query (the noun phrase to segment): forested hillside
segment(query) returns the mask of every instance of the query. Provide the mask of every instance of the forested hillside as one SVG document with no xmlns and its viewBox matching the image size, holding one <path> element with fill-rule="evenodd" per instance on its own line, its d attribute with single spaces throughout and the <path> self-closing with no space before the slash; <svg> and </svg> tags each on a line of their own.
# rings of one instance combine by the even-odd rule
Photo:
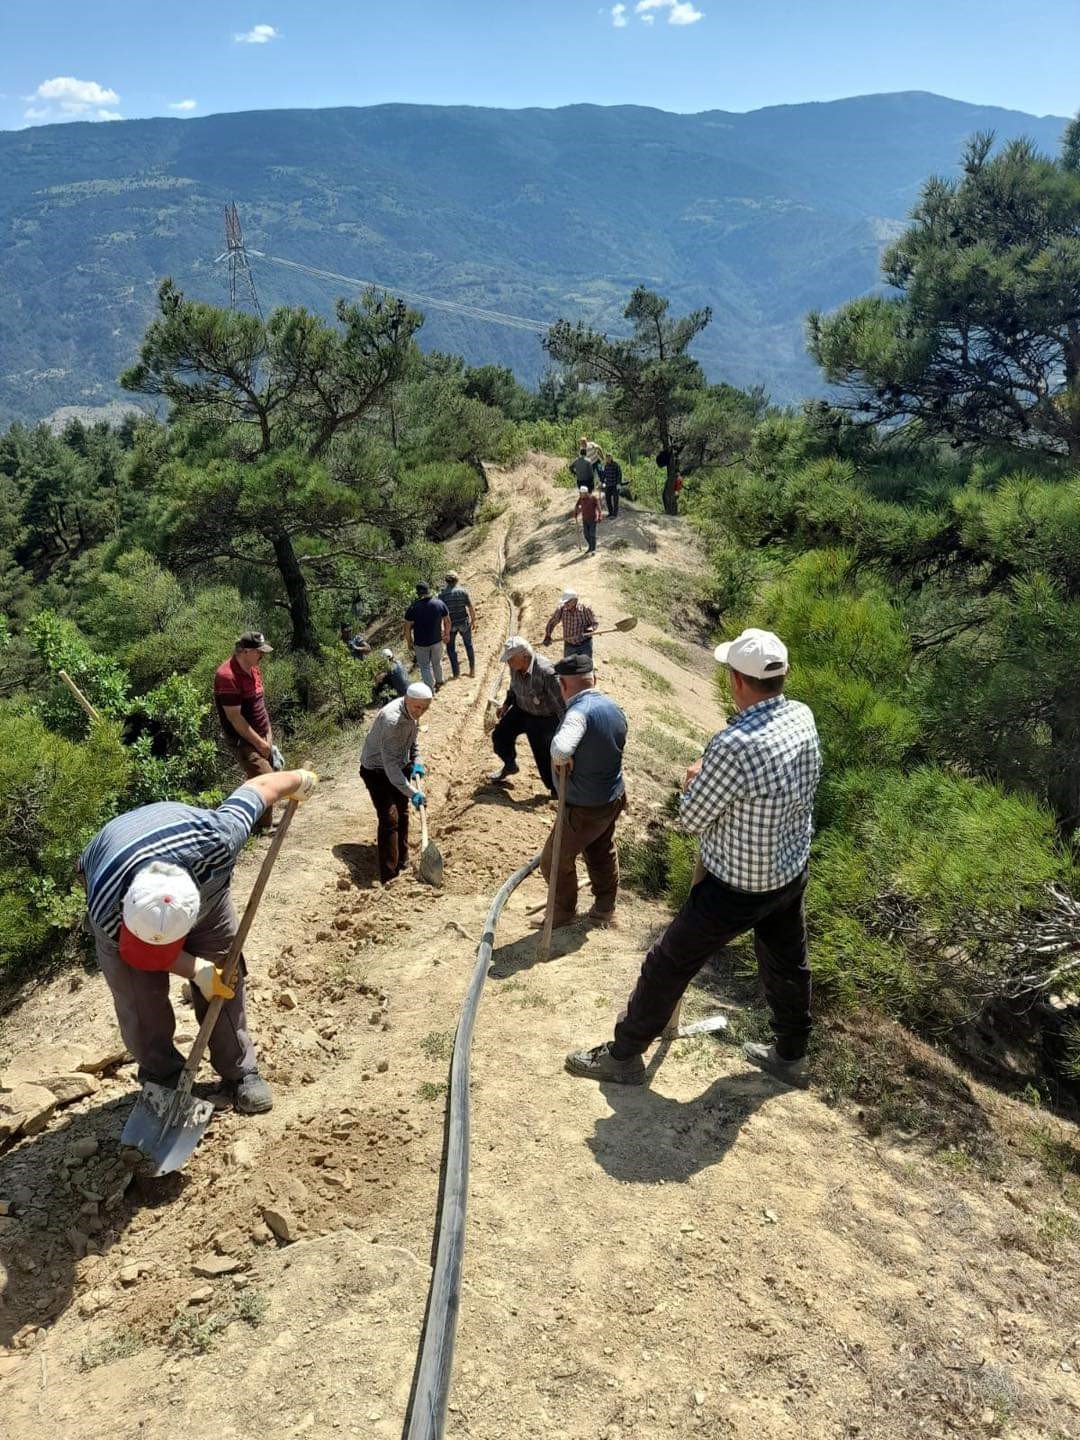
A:
<svg viewBox="0 0 1080 1440">
<path fill-rule="evenodd" d="M 222 206 L 237 200 L 251 247 L 296 261 L 550 322 L 563 315 L 615 330 L 628 291 L 640 282 L 666 293 L 680 309 L 711 304 L 714 316 L 697 349 L 707 375 L 740 385 L 762 384 L 777 402 L 816 392 L 821 384 L 803 349 L 803 316 L 876 286 L 881 248 L 897 231 L 928 172 L 954 173 L 969 134 L 990 127 L 1003 141 L 1022 133 L 1053 150 L 1065 123 L 913 93 L 732 113 L 673 114 L 637 107 L 510 111 L 412 106 L 244 114 L 41 127 L 0 135 L 0 419 L 37 420 L 61 405 L 94 405 L 118 398 L 117 380 L 154 310 L 158 282 L 169 274 L 189 296 L 219 303 L 227 296 L 225 276 L 212 260 L 222 249 Z M 509 364 L 523 381 L 536 382 L 545 364 L 537 335 L 428 309 L 422 345 L 462 354 L 469 362 Z M 301 303 L 329 315 L 336 290 L 299 272 L 255 262 L 264 306 Z"/>
</svg>

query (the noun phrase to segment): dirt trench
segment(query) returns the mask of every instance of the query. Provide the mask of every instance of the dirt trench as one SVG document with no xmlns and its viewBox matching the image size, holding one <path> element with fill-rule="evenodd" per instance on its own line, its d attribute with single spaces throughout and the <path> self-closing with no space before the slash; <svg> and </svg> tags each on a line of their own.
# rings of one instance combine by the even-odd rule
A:
<svg viewBox="0 0 1080 1440">
<path fill-rule="evenodd" d="M 518 628 L 535 640 L 563 585 L 572 583 L 608 623 L 629 611 L 659 617 L 649 571 L 686 574 L 702 563 L 682 522 L 630 509 L 602 526 L 599 556 L 585 557 L 551 459 L 533 456 L 492 480 L 504 513 L 449 547 L 479 607 L 478 675 L 443 688 L 423 734 L 434 833 L 446 859 L 446 889 L 436 893 L 408 875 L 382 890 L 375 881 L 373 813 L 357 773 L 357 738 L 326 759 L 320 794 L 298 814 L 249 944 L 254 1031 L 277 1102 L 266 1118 L 220 1115 L 184 1175 L 139 1193 L 111 1181 L 113 1147 L 135 1087 L 129 1066 L 0 1157 L 0 1253 L 4 1268 L 0 1401 L 7 1439 L 256 1440 L 401 1434 L 426 1296 L 452 1035 L 491 892 L 541 844 L 552 813 L 526 756 L 509 793 L 484 783 L 495 763 L 482 726 L 508 610 L 494 577 L 505 554 L 508 585 L 522 593 Z M 618 932 L 567 928 L 550 963 L 537 965 L 526 913 L 544 898 L 537 879 L 521 887 L 505 913 L 474 1040 L 471 1188 L 463 1299 L 448 1436 L 647 1440 L 662 1436 L 1080 1436 L 1075 1253 L 1032 1241 L 1057 1202 L 1035 1170 L 998 1184 L 954 1173 L 896 1137 L 872 1140 L 816 1092 L 791 1092 L 744 1066 L 735 1048 L 709 1037 L 670 1045 L 653 1056 L 649 1088 L 596 1087 L 563 1074 L 564 1052 L 605 1038 L 664 912 L 627 894 Z M 598 643 L 601 682 L 630 717 L 628 826 L 641 829 L 657 815 L 685 760 L 722 721 L 708 656 L 683 609 Z M 69 976 L 41 988 L 0 1029 L 4 1055 L 73 1037 L 107 1042 L 112 1016 L 102 980 Z M 726 983 L 720 970 L 689 1001 L 701 1013 Z M 251 883 L 262 850 L 255 844 L 239 868 L 238 894 Z M 972 1088 L 988 1112 L 1004 1102 Z M 195 1028 L 178 1000 L 182 1034 Z"/>
</svg>

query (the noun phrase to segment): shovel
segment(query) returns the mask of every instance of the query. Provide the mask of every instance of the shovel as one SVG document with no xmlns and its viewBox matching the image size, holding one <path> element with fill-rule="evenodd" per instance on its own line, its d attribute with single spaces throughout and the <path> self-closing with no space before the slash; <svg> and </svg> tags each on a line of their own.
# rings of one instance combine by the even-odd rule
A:
<svg viewBox="0 0 1080 1440">
<path fill-rule="evenodd" d="M 120 1138 L 121 1147 L 138 1150 L 154 1168 L 144 1172 L 153 1177 L 168 1174 L 182 1167 L 202 1138 L 214 1113 L 211 1101 L 193 1098 L 192 1091 L 196 1075 L 224 1001 L 218 996 L 210 1002 L 175 1090 L 150 1082 L 144 1083 L 143 1090 L 125 1125 Z M 296 810 L 298 802 L 290 800 L 262 864 L 222 970 L 223 983 L 231 987 L 235 985 L 243 946 L 252 924 L 270 873 Z"/>
<path fill-rule="evenodd" d="M 566 803 L 566 769 L 557 766 L 555 773 L 558 792 L 558 805 L 553 836 L 545 917 L 536 953 L 539 960 L 546 961 L 550 958 L 559 862 L 565 821 Z"/>
<path fill-rule="evenodd" d="M 440 888 L 443 882 L 444 866 L 443 858 L 439 849 L 429 838 L 426 804 L 419 807 L 421 823 L 421 850 L 418 867 L 418 873 L 421 879 L 432 886 Z"/>
<path fill-rule="evenodd" d="M 638 623 L 638 617 L 634 616 L 630 616 L 619 621 L 612 627 L 594 632 L 594 636 L 599 635 L 604 635 L 618 632 L 625 633 L 634 630 Z"/>
</svg>

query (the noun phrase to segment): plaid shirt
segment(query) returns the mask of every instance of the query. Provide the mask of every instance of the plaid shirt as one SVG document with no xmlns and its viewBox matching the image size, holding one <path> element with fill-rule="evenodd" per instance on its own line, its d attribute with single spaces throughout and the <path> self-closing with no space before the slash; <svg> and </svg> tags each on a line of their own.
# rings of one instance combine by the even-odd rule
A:
<svg viewBox="0 0 1080 1440">
<path fill-rule="evenodd" d="M 703 863 L 710 873 L 733 889 L 757 893 L 778 889 L 798 876 L 808 863 L 813 828 L 812 811 L 821 768 L 821 756 L 814 717 L 808 707 L 779 695 L 762 701 L 737 714 L 707 745 L 700 773 L 679 801 L 679 826 L 699 836 Z"/>
<path fill-rule="evenodd" d="M 579 643 L 584 637 L 584 632 L 598 627 L 598 620 L 592 609 L 580 601 L 572 607 L 558 606 L 548 622 L 545 635 L 545 640 L 549 639 L 556 624 L 562 620 L 563 638 L 565 643 Z"/>
</svg>

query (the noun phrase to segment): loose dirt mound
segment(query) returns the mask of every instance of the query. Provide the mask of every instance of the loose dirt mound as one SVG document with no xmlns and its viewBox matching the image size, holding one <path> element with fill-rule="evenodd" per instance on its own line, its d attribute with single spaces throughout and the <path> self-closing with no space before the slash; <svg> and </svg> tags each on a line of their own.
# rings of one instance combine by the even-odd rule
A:
<svg viewBox="0 0 1080 1440">
<path fill-rule="evenodd" d="M 126 1187 L 111 1157 L 135 1084 L 127 1066 L 0 1156 L 0 1251 L 5 1269 L 0 1380 L 5 1438 L 232 1440 L 400 1435 L 426 1296 L 442 1143 L 442 1111 L 453 1030 L 491 892 L 541 844 L 552 814 L 526 756 L 509 792 L 485 783 L 495 761 L 482 726 L 508 610 L 495 576 L 504 559 L 521 604 L 513 624 L 537 640 L 562 587 L 571 582 L 608 623 L 629 612 L 646 616 L 634 632 L 600 641 L 601 680 L 630 716 L 628 825 L 643 830 L 703 739 L 721 723 L 707 650 L 696 644 L 683 578 L 698 562 L 681 522 L 630 510 L 601 528 L 601 554 L 584 558 L 552 462 L 538 456 L 492 482 L 507 508 L 484 534 L 461 537 L 458 564 L 480 608 L 479 674 L 442 690 L 424 733 L 434 835 L 446 858 L 446 890 L 437 893 L 408 875 L 383 889 L 375 885 L 373 813 L 356 771 L 357 737 L 327 759 L 321 794 L 298 814 L 249 944 L 253 1029 L 277 1096 L 273 1113 L 255 1120 L 220 1114 L 184 1175 L 142 1190 Z M 1068 1192 L 1019 1161 L 994 1182 L 893 1136 L 870 1141 L 847 1115 L 748 1071 L 733 1048 L 708 1038 L 660 1047 L 647 1090 L 599 1089 L 562 1073 L 565 1050 L 606 1037 L 663 911 L 628 895 L 619 932 L 561 931 L 555 960 L 538 967 L 526 912 L 543 901 L 542 883 L 527 881 L 508 906 L 475 1038 L 473 1159 L 465 1285 L 448 1435 L 478 1440 L 530 1436 L 649 1440 L 659 1436 L 1079 1436 L 1075 1221 Z M 95 974 L 46 985 L 3 1023 L 0 1050 L 10 1056 L 45 1043 L 109 1041 L 113 1023 L 103 982 Z M 973 1085 L 964 1089 L 991 1129 L 1011 1106 Z M 727 986 L 721 970 L 689 1002 L 700 1012 Z M 244 859 L 237 890 L 253 879 L 261 846 Z"/>
</svg>

